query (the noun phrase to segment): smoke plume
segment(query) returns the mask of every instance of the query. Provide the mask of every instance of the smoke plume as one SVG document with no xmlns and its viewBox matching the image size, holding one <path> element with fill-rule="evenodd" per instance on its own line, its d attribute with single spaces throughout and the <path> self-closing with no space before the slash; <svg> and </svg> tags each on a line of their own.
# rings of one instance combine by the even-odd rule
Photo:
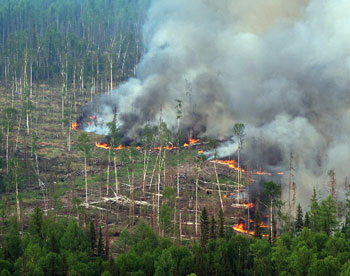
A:
<svg viewBox="0 0 350 276">
<path fill-rule="evenodd" d="M 297 184 L 297 200 L 308 200 L 312 190 L 315 186 L 325 194 L 329 191 L 327 171 L 335 169 L 338 188 L 344 187 L 345 178 L 349 175 L 347 167 L 350 162 L 350 108 L 349 78 L 350 66 L 350 0 L 284 0 L 250 1 L 228 0 L 154 0 L 148 12 L 148 17 L 143 30 L 146 53 L 138 66 L 136 77 L 123 84 L 109 96 L 104 96 L 97 99 L 94 104 L 99 106 L 99 115 L 107 122 L 113 118 L 113 105 L 117 104 L 118 118 L 122 129 L 129 138 L 137 137 L 141 128 L 147 123 L 158 123 L 160 116 L 171 128 L 176 129 L 176 99 L 181 99 L 183 103 L 181 125 L 184 130 L 193 128 L 197 136 L 209 136 L 220 139 L 232 137 L 235 122 L 243 122 L 247 129 L 242 151 L 245 160 L 251 160 L 251 166 L 262 166 L 273 171 L 285 170 L 284 183 L 288 178 L 288 169 L 291 151 L 294 156 L 294 180 Z M 90 126 L 87 130 L 103 133 L 107 129 Z M 232 151 L 236 150 L 237 146 L 232 146 Z"/>
</svg>

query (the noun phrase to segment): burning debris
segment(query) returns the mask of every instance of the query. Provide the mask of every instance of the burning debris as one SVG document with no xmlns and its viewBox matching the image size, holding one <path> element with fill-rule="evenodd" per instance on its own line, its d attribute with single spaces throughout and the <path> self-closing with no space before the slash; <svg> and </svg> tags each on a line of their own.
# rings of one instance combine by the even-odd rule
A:
<svg viewBox="0 0 350 276">
<path fill-rule="evenodd" d="M 71 129 L 72 128 L 74 130 L 78 130 L 79 126 L 77 122 L 73 122 L 72 125 Z"/>
</svg>

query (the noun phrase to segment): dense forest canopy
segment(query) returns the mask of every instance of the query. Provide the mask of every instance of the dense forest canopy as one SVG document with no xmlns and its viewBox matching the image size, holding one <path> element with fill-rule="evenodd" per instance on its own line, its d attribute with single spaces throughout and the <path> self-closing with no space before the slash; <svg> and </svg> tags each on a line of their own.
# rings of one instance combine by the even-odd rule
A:
<svg viewBox="0 0 350 276">
<path fill-rule="evenodd" d="M 121 59 L 121 55 L 125 55 L 126 67 L 120 72 L 122 63 L 118 63 L 119 69 L 114 71 L 113 78 L 120 80 L 126 77 L 128 72 L 132 72 L 142 53 L 142 44 L 141 29 L 150 0 L 116 1 L 67 0 L 57 1 L 42 0 L 36 1 L 9 1 L 1 0 L 0 5 L 0 49 L 1 61 L 0 79 L 8 81 L 13 78 L 20 78 L 23 73 L 23 65 L 26 58 L 30 64 L 27 71 L 31 70 L 33 81 L 37 80 L 56 81 L 60 80 L 60 73 L 66 58 L 68 59 L 67 69 L 69 73 L 67 75 L 70 82 L 79 74 L 83 74 L 86 79 L 96 78 L 98 84 L 109 69 L 108 58 L 116 63 Z"/>
</svg>

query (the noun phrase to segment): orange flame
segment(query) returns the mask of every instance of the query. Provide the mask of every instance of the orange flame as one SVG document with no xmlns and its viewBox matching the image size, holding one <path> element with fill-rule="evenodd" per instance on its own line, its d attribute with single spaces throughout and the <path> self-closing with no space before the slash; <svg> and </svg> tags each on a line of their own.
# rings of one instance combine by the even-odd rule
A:
<svg viewBox="0 0 350 276">
<path fill-rule="evenodd" d="M 234 160 L 216 160 L 214 161 L 220 164 L 225 165 L 237 171 L 245 172 L 245 170 L 241 168 L 240 170 L 236 164 L 236 161 Z"/>
<path fill-rule="evenodd" d="M 253 208 L 254 207 L 254 203 L 252 202 L 246 204 L 242 204 L 247 208 Z"/>
<path fill-rule="evenodd" d="M 284 175 L 284 172 L 278 172 L 277 175 Z"/>
<path fill-rule="evenodd" d="M 255 235 L 255 231 L 251 231 L 245 230 L 244 223 L 245 222 L 240 222 L 240 224 L 236 225 L 233 226 L 233 229 L 238 232 L 241 233 L 246 234 Z M 266 226 L 262 223 L 260 226 L 260 227 L 265 228 L 269 228 L 269 226 Z M 268 237 L 269 236 L 265 234 L 261 235 L 264 237 Z"/>
<path fill-rule="evenodd" d="M 107 143 L 103 143 L 95 142 L 96 147 L 106 149 L 112 149 Z M 199 139 L 189 139 L 189 142 L 184 144 L 184 147 L 197 143 L 201 140 Z M 168 150 L 173 150 L 177 148 L 177 147 L 172 144 L 169 145 L 161 147 L 163 148 L 161 149 Z M 121 145 L 120 144 L 117 148 L 113 148 L 116 150 L 120 150 L 126 148 Z M 162 148 L 160 147 L 153 147 L 153 150 L 159 150 Z M 142 147 L 138 146 L 135 148 L 142 151 Z M 200 154 L 204 153 L 205 152 L 201 150 L 197 152 Z M 92 116 L 91 119 L 96 118 L 96 116 Z M 90 125 L 91 123 L 92 122 L 87 123 Z M 72 127 L 73 129 L 73 125 L 72 123 Z"/>
<path fill-rule="evenodd" d="M 250 231 L 243 229 L 245 228 L 244 226 L 244 222 L 240 222 L 240 224 L 236 225 L 233 226 L 233 229 L 238 232 L 246 234 L 254 235 L 255 233 L 254 231 Z"/>
<path fill-rule="evenodd" d="M 199 150 L 198 153 L 199 154 L 203 154 L 205 152 L 203 150 Z"/>
<path fill-rule="evenodd" d="M 256 174 L 259 175 L 267 175 L 271 176 L 272 174 L 272 173 L 260 171 L 257 171 Z"/>
<path fill-rule="evenodd" d="M 184 145 L 184 147 L 188 147 L 199 142 L 201 140 L 199 139 L 189 139 L 188 143 L 184 143 L 183 147 Z"/>
<path fill-rule="evenodd" d="M 72 122 L 71 128 L 74 130 L 78 130 L 78 123 L 76 122 Z"/>
<path fill-rule="evenodd" d="M 104 149 L 110 149 L 119 150 L 124 149 L 124 146 L 122 145 L 117 146 L 119 147 L 114 148 L 110 147 L 107 143 L 101 143 L 95 142 L 96 147 Z"/>
</svg>

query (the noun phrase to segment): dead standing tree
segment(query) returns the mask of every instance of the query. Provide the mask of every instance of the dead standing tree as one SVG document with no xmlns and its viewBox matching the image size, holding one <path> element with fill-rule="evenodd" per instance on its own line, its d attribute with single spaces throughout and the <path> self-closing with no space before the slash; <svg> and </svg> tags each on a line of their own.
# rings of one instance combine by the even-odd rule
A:
<svg viewBox="0 0 350 276">
<path fill-rule="evenodd" d="M 233 132 L 235 137 L 237 138 L 238 146 L 238 151 L 237 149 L 238 155 L 238 172 L 237 176 L 238 188 L 238 204 L 240 204 L 240 195 L 241 177 L 242 175 L 240 163 L 240 152 L 243 144 L 245 133 L 244 134 L 245 127 L 243 123 L 236 123 L 234 126 Z"/>
<path fill-rule="evenodd" d="M 82 132 L 79 136 L 78 138 L 77 145 L 78 149 L 82 154 L 84 158 L 84 166 L 85 186 L 85 202 L 88 207 L 88 191 L 87 172 L 87 161 L 89 158 L 91 154 L 92 145 L 89 137 L 86 132 Z"/>
<path fill-rule="evenodd" d="M 200 154 L 200 155 L 195 156 L 194 160 L 195 162 L 196 181 L 195 182 L 195 232 L 196 238 L 198 235 L 198 188 L 199 178 L 200 172 L 206 160 L 206 156 L 204 154 Z"/>
<path fill-rule="evenodd" d="M 328 174 L 330 178 L 330 192 L 333 199 L 336 200 L 336 184 L 335 171 L 336 170 L 333 169 L 329 170 Z"/>
</svg>

